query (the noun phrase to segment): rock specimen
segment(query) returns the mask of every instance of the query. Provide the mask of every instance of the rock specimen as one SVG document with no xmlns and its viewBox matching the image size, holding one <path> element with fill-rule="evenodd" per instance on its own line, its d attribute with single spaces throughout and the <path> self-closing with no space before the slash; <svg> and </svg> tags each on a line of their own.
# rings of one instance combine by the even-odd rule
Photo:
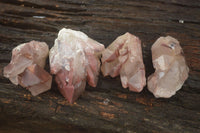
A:
<svg viewBox="0 0 200 133">
<path fill-rule="evenodd" d="M 16 85 L 20 84 L 21 86 L 25 87 L 35 96 L 50 89 L 51 88 L 52 76 L 47 72 L 43 69 L 45 65 L 46 59 L 48 55 L 49 49 L 47 44 L 43 42 L 32 41 L 30 42 L 19 45 L 12 50 L 12 58 L 10 63 L 5 67 L 4 68 L 4 76 L 10 79 L 11 82 Z"/>
<path fill-rule="evenodd" d="M 141 92 L 143 88 L 146 84 L 145 72 L 145 68 L 143 62 L 142 51 L 141 46 L 141 42 L 139 38 L 129 33 L 127 33 L 121 36 L 120 36 L 102 52 L 102 57 L 101 59 L 102 63 L 101 70 L 104 76 L 106 76 L 110 75 L 111 77 L 115 77 L 119 75 L 120 75 L 122 86 L 125 88 L 129 87 L 129 90 L 137 92 Z"/>
<path fill-rule="evenodd" d="M 149 91 L 153 93 L 155 97 L 159 97 L 168 98 L 175 94 L 182 86 L 184 82 L 188 77 L 189 68 L 187 67 L 186 62 L 184 58 L 182 49 L 179 43 L 175 38 L 168 36 L 166 37 L 162 37 L 158 38 L 156 42 L 153 45 L 151 49 L 152 51 L 152 55 L 153 65 L 155 69 L 155 73 L 154 73 L 148 77 L 148 87 Z"/>
<path fill-rule="evenodd" d="M 58 87 L 62 95 L 71 103 L 73 103 L 82 93 L 85 89 L 86 83 L 86 79 L 90 86 L 95 87 L 97 84 L 100 67 L 100 63 L 99 58 L 100 55 L 102 50 L 104 50 L 104 45 L 101 44 L 95 41 L 90 38 L 85 34 L 82 32 L 64 28 L 59 31 L 58 36 L 53 47 L 51 48 L 49 57 L 50 61 L 51 73 L 56 75 L 55 79 L 58 85 Z"/>
</svg>

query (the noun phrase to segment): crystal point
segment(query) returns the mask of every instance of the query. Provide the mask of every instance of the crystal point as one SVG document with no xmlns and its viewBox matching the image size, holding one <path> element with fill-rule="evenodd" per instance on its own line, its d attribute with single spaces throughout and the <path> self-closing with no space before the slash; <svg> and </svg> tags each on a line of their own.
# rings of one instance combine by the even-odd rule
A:
<svg viewBox="0 0 200 133">
<path fill-rule="evenodd" d="M 49 50 L 47 44 L 43 42 L 32 41 L 30 42 L 19 45 L 12 50 L 12 58 L 10 63 L 5 67 L 4 68 L 4 76 L 8 78 L 9 78 L 12 83 L 17 85 L 19 84 L 23 87 L 27 88 L 34 96 L 46 91 L 50 89 L 51 88 L 51 84 L 52 78 L 50 74 L 43 69 L 45 65 Z"/>
<path fill-rule="evenodd" d="M 168 98 L 174 95 L 181 88 L 185 81 L 188 77 L 189 68 L 186 64 L 185 58 L 184 58 L 182 49 L 178 41 L 174 38 L 170 36 L 166 36 L 168 37 L 162 37 L 158 38 L 156 42 L 153 44 L 151 49 L 152 51 L 152 55 L 153 65 L 155 69 L 154 73 L 148 77 L 148 87 L 149 91 L 153 93 L 155 97 L 160 98 L 158 97 Z"/>
<path fill-rule="evenodd" d="M 53 47 L 51 48 L 49 57 L 50 61 L 51 73 L 56 75 L 55 79 L 58 85 L 58 87 L 62 95 L 71 103 L 73 103 L 83 92 L 85 90 L 86 82 L 87 81 L 89 85 L 95 87 L 97 84 L 100 66 L 99 55 L 100 55 L 102 50 L 104 50 L 104 46 L 96 41 L 91 39 L 87 35 L 82 32 L 64 28 L 59 31 L 58 36 Z"/>
<path fill-rule="evenodd" d="M 142 54 L 141 43 L 138 37 L 135 36 L 129 33 L 123 34 L 125 35 L 120 36 L 105 49 L 102 53 L 102 59 L 101 57 L 102 63 L 101 70 L 104 76 L 108 76 L 109 75 L 112 77 L 116 77 L 116 76 L 120 75 L 121 81 L 123 88 L 125 88 L 129 87 L 130 91 L 140 92 L 146 84 L 145 71 Z"/>
</svg>

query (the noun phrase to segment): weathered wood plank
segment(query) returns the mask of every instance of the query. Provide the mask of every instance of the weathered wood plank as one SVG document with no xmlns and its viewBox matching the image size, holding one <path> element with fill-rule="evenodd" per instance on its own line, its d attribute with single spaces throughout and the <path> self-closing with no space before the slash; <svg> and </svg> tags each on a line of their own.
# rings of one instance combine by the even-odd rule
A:
<svg viewBox="0 0 200 133">
<path fill-rule="evenodd" d="M 190 1 L 184 0 L 146 0 L 142 1 L 136 0 L 127 0 L 123 1 L 117 0 L 103 1 L 73 0 L 1 0 L 0 3 L 0 99 L 0 132 L 6 132 L 10 131 L 15 132 L 105 132 L 183 132 L 200 132 L 200 59 L 200 0 L 195 0 Z M 127 32 L 137 35 L 142 41 L 144 60 L 146 68 L 147 76 L 153 72 L 150 49 L 155 40 L 160 36 L 170 35 L 175 37 L 180 41 L 184 51 L 187 62 L 190 68 L 190 75 L 183 87 L 176 95 L 169 99 L 155 99 L 151 93 L 146 88 L 140 93 L 135 93 L 122 88 L 119 78 L 100 77 L 97 89 L 87 86 L 85 92 L 73 106 L 69 104 L 60 94 L 54 81 L 51 91 L 35 97 L 31 96 L 29 92 L 19 86 L 15 86 L 2 76 L 3 67 L 9 62 L 11 55 L 11 50 L 20 43 L 27 42 L 33 40 L 45 41 L 51 47 L 52 47 L 58 31 L 64 27 L 83 31 L 91 37 L 107 46 L 118 36 Z M 184 23 L 178 21 L 183 19 Z M 46 68 L 48 71 L 49 67 L 47 64 Z M 43 18 L 36 17 L 41 15 Z"/>
</svg>

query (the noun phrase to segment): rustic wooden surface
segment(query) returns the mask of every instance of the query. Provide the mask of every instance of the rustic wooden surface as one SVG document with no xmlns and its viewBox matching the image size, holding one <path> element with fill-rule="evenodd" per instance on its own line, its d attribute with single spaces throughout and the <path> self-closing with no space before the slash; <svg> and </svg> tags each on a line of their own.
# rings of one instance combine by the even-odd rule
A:
<svg viewBox="0 0 200 133">
<path fill-rule="evenodd" d="M 129 133 L 136 132 L 150 132 L 154 133 L 163 132 L 188 132 L 195 133 L 200 132 L 200 32 L 200 0 L 145 0 L 141 1 L 137 0 L 80 0 L 0 0 L 0 132 L 58 132 L 125 132 Z M 140 93 L 135 93 L 122 88 L 120 82 L 119 78 L 112 79 L 108 77 L 104 78 L 101 75 L 97 88 L 86 87 L 85 93 L 79 98 L 75 104 L 71 105 L 63 98 L 57 90 L 57 86 L 53 82 L 52 90 L 48 92 L 35 97 L 31 96 L 29 92 L 22 88 L 11 84 L 10 81 L 2 76 L 2 68 L 9 63 L 12 49 L 19 44 L 33 40 L 46 41 L 51 48 L 53 44 L 58 32 L 63 27 L 70 28 L 84 32 L 94 39 L 108 46 L 116 37 L 128 31 L 138 36 L 142 41 L 144 60 L 146 68 L 147 76 L 153 72 L 150 49 L 154 41 L 160 36 L 170 35 L 176 38 L 181 42 L 190 70 L 190 75 L 183 87 L 176 95 L 169 99 L 155 99 L 151 93 L 146 88 Z M 182 19 L 185 23 L 180 23 Z"/>
</svg>

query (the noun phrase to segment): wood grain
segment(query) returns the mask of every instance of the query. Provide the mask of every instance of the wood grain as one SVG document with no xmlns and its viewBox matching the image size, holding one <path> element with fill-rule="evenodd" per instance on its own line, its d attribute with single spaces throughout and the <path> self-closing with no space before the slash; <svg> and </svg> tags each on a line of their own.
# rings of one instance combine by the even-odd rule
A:
<svg viewBox="0 0 200 133">
<path fill-rule="evenodd" d="M 0 3 L 0 89 L 0 132 L 100 132 L 125 132 L 129 133 L 136 132 L 148 132 L 152 133 L 165 132 L 200 132 L 200 29 L 200 0 L 146 0 L 142 1 L 136 0 L 100 0 L 102 1 L 94 0 L 21 0 L 1 0 Z M 102 43 L 107 46 L 118 36 L 123 34 L 129 32 L 139 37 L 142 41 L 144 60 L 147 76 L 154 71 L 152 66 L 151 53 L 150 49 L 155 40 L 161 36 L 171 35 L 179 40 L 183 48 L 186 59 L 190 69 L 190 74 L 182 89 L 178 91 L 176 95 L 169 99 L 156 99 L 146 88 L 140 93 L 135 93 L 122 88 L 119 78 L 112 78 L 100 76 L 98 86 L 94 88 L 87 86 L 85 92 L 78 100 L 75 104 L 71 105 L 64 99 L 58 91 L 55 82 L 54 82 L 51 90 L 36 97 L 31 96 L 29 92 L 22 88 L 11 84 L 10 81 L 2 76 L 3 67 L 9 63 L 11 56 L 11 50 L 19 44 L 33 40 L 45 41 L 51 48 L 59 30 L 64 27 L 82 31 L 92 38 Z M 48 64 L 45 69 L 49 70 Z M 180 23 L 182 19 L 185 23 Z"/>
</svg>

